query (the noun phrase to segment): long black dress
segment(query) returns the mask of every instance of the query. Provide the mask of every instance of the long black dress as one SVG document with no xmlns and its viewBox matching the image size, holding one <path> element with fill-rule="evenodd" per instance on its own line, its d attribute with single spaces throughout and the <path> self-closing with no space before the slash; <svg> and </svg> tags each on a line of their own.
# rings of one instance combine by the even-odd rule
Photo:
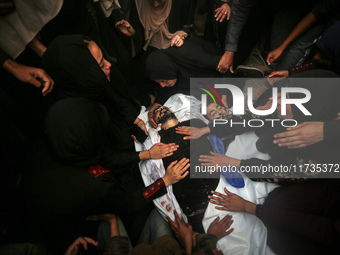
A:
<svg viewBox="0 0 340 255">
<path fill-rule="evenodd" d="M 195 38 L 187 40 L 180 48 L 173 47 L 163 50 L 159 50 L 154 52 L 149 55 L 146 63 L 146 67 L 150 80 L 168 80 L 177 79 L 176 83 L 173 87 L 159 88 L 155 103 L 163 104 L 167 99 L 174 94 L 179 93 L 190 94 L 190 78 L 199 78 L 220 77 L 224 76 L 215 70 L 223 53 L 214 45 L 204 40 Z"/>
<path fill-rule="evenodd" d="M 145 187 L 140 175 L 138 164 L 139 160 L 138 153 L 116 151 L 114 144 L 114 137 L 111 123 L 108 112 L 104 106 L 90 99 L 78 98 L 69 98 L 61 100 L 52 106 L 47 114 L 46 121 L 46 131 L 49 147 L 45 142 L 33 147 L 31 159 L 24 177 L 23 185 L 29 211 L 39 219 L 35 229 L 36 235 L 51 245 L 62 245 L 59 249 L 64 249 L 79 236 L 80 228 L 85 224 L 81 219 L 85 216 L 107 213 L 115 214 L 121 217 L 132 241 L 137 241 L 150 212 L 153 207 L 152 200 L 166 193 L 165 185 L 161 178 L 149 187 Z M 145 191 L 153 189 L 149 196 L 144 196 Z M 85 233 L 81 235 L 89 235 Z"/>
</svg>

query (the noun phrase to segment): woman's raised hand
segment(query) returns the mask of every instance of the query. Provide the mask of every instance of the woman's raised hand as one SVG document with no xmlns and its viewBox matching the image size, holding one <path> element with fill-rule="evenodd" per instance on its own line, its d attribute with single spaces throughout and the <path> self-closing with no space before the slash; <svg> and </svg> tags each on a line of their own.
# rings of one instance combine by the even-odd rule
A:
<svg viewBox="0 0 340 255">
<path fill-rule="evenodd" d="M 176 151 L 178 147 L 179 146 L 174 143 L 166 144 L 162 143 L 158 143 L 154 145 L 153 145 L 149 151 L 151 160 L 152 159 L 161 159 L 172 155 L 174 151 Z"/>
<path fill-rule="evenodd" d="M 184 41 L 179 35 L 176 35 L 176 36 L 172 38 L 171 43 L 170 45 L 173 46 L 181 47 L 183 45 Z"/>
<path fill-rule="evenodd" d="M 256 206 L 255 204 L 245 200 L 241 197 L 235 194 L 228 191 L 227 188 L 223 188 L 226 194 L 225 195 L 215 191 L 210 192 L 214 195 L 212 196 L 208 196 L 209 200 L 210 198 L 210 203 L 217 205 L 215 208 L 219 210 L 233 211 L 238 212 L 245 212 L 253 214 L 255 214 Z"/>
<path fill-rule="evenodd" d="M 135 34 L 135 30 L 134 29 L 130 24 L 129 22 L 125 20 L 121 20 L 121 21 L 116 22 L 115 27 L 119 29 L 124 35 L 129 36 L 129 37 L 134 35 Z"/>
<path fill-rule="evenodd" d="M 172 184 L 176 183 L 181 180 L 185 178 L 189 173 L 190 172 L 186 170 L 190 167 L 189 160 L 189 159 L 184 158 L 178 162 L 177 160 L 172 162 L 168 167 L 165 175 L 163 178 L 164 183 L 168 186 Z"/>
<path fill-rule="evenodd" d="M 205 134 L 210 132 L 210 131 L 209 127 L 202 128 L 198 128 L 186 126 L 181 126 L 183 127 L 177 127 L 176 129 L 176 133 L 185 135 L 187 136 L 183 137 L 184 140 L 193 139 L 197 139 L 204 135 Z"/>
</svg>

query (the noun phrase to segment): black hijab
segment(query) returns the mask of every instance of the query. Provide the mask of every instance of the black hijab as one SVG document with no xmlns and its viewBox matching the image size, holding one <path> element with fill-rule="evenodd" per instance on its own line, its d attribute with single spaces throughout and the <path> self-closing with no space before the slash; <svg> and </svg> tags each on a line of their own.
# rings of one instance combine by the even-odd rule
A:
<svg viewBox="0 0 340 255">
<path fill-rule="evenodd" d="M 53 153 L 58 160 L 69 165 L 88 166 L 99 165 L 107 161 L 106 157 L 113 154 L 110 145 L 116 142 L 113 135 L 115 127 L 111 123 L 108 113 L 104 106 L 92 100 L 81 98 L 70 98 L 61 100 L 52 106 L 46 116 L 45 124 L 49 145 Z"/>
<path fill-rule="evenodd" d="M 114 27 L 115 22 L 111 18 L 106 18 L 101 7 L 100 1 L 96 2 L 92 0 L 64 0 L 62 8 L 57 17 L 47 24 L 41 32 L 42 41 L 45 45 L 49 46 L 56 37 L 62 35 L 66 35 L 81 34 L 90 37 L 99 46 L 103 53 L 105 59 L 109 61 L 112 65 L 111 69 L 111 73 L 115 72 L 120 75 L 111 76 L 111 82 L 114 82 L 115 86 L 121 86 L 127 95 L 132 95 L 141 102 L 148 100 L 148 95 L 143 88 L 144 80 L 137 65 L 132 57 L 130 48 L 131 40 Z M 144 102 L 146 106 L 148 102 Z"/>
<path fill-rule="evenodd" d="M 124 83 L 125 79 L 117 68 L 111 68 L 111 82 L 109 82 L 99 65 L 92 55 L 83 39 L 90 40 L 81 35 L 58 36 L 50 45 L 42 57 L 42 66 L 48 73 L 55 82 L 56 85 L 52 93 L 56 100 L 72 97 L 91 98 L 105 105 L 111 116 L 115 119 L 123 120 L 130 125 L 135 120 L 139 113 L 140 107 L 136 101 L 131 96 L 128 91 L 128 86 Z"/>
<path fill-rule="evenodd" d="M 44 54 L 42 58 L 42 66 L 49 74 L 56 83 L 55 91 L 61 98 L 74 97 L 74 96 L 81 97 L 95 97 L 100 95 L 110 83 L 87 47 L 84 41 L 85 38 L 81 35 L 72 35 L 70 36 L 59 36 L 53 41 Z"/>
<path fill-rule="evenodd" d="M 212 44 L 201 39 L 191 39 L 185 42 L 181 47 L 171 47 L 167 49 L 155 51 L 148 56 L 146 66 L 148 74 L 151 80 L 164 79 L 181 79 L 190 80 L 190 78 L 199 77 L 217 77 L 220 75 L 216 70 L 218 64 L 222 54 L 217 47 Z M 188 83 L 186 87 L 190 87 Z"/>
</svg>

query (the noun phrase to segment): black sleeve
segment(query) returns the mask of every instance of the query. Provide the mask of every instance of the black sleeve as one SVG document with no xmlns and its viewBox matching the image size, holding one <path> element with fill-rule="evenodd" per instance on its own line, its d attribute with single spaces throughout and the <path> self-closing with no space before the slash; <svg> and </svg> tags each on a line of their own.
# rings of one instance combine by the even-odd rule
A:
<svg viewBox="0 0 340 255">
<path fill-rule="evenodd" d="M 139 189 L 132 194 L 127 196 L 127 193 L 119 189 L 113 185 L 111 191 L 108 195 L 107 199 L 109 204 L 113 211 L 119 215 L 123 215 L 128 214 L 130 215 L 135 213 L 142 209 L 149 203 L 153 200 L 167 193 L 166 187 L 164 182 L 162 178 L 160 178 L 152 184 L 147 187 Z M 124 189 L 132 189 L 135 187 L 124 187 Z"/>
<path fill-rule="evenodd" d="M 0 62 L 1 66 L 0 64 L 0 69 L 3 68 L 3 65 L 6 60 L 10 59 L 10 58 L 0 47 Z"/>
<path fill-rule="evenodd" d="M 174 33 L 177 31 L 181 30 L 185 32 L 190 36 L 190 35 L 193 30 L 194 18 L 195 8 L 195 4 L 193 0 L 172 0 L 172 5 L 168 20 L 169 32 Z"/>
<path fill-rule="evenodd" d="M 231 15 L 230 20 L 228 24 L 227 31 L 225 39 L 225 51 L 229 51 L 236 52 L 237 50 L 237 46 L 240 35 L 243 28 L 247 21 L 247 19 L 251 9 L 255 2 L 255 0 L 234 0 L 231 9 Z"/>
<path fill-rule="evenodd" d="M 334 221 L 328 218 L 324 217 L 291 210 L 286 209 L 281 207 L 280 208 L 272 206 L 264 205 L 256 205 L 256 216 L 266 225 L 270 225 L 277 228 L 293 233 L 312 238 L 314 240 L 319 242 L 328 243 L 331 238 L 333 234 L 333 229 Z"/>
<path fill-rule="evenodd" d="M 118 150 L 113 152 L 110 150 L 109 150 L 105 153 L 108 154 L 103 157 L 109 160 L 104 164 L 110 169 L 113 169 L 118 166 L 124 166 L 129 165 L 132 163 L 138 163 L 140 160 L 139 156 L 139 152 L 131 151 L 118 151 Z"/>
<path fill-rule="evenodd" d="M 120 115 L 120 120 L 124 120 L 126 123 L 131 124 L 133 123 L 139 114 L 141 108 L 137 101 L 133 98 L 126 83 L 124 79 L 120 79 L 120 84 L 113 84 L 111 81 L 109 86 L 104 88 L 104 96 L 102 96 L 102 101 L 103 99 L 107 107 L 108 111 L 112 112 L 113 116 L 117 116 Z M 114 75 L 118 75 L 117 69 L 115 73 L 111 72 L 111 76 Z M 117 109 L 122 109 L 118 112 Z M 121 75 L 121 73 L 118 74 Z M 125 89 L 125 94 L 124 92 Z"/>
<path fill-rule="evenodd" d="M 324 123 L 324 140 L 328 142 L 335 142 L 340 143 L 340 120 L 332 120 L 334 121 L 329 121 Z"/>
</svg>

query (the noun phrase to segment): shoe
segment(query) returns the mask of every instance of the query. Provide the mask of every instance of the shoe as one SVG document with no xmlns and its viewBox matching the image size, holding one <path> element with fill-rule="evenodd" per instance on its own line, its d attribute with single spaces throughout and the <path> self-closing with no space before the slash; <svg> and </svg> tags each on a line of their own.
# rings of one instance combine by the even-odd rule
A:
<svg viewBox="0 0 340 255">
<path fill-rule="evenodd" d="M 248 77 L 253 78 L 264 78 L 264 72 L 260 69 L 255 67 L 251 67 L 242 65 L 239 65 L 236 69 L 235 73 L 237 77 L 248 78 Z"/>
</svg>

